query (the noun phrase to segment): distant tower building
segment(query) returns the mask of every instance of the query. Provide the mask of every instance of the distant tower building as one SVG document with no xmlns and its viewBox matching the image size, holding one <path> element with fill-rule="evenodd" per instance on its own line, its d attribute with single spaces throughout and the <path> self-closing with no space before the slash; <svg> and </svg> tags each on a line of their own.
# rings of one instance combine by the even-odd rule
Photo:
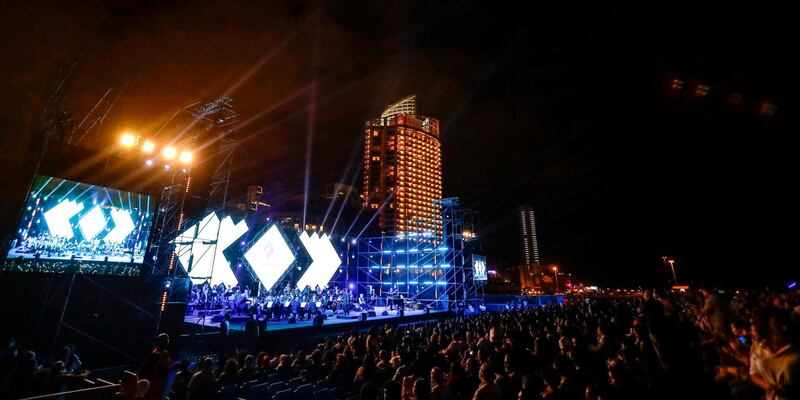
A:
<svg viewBox="0 0 800 400">
<path fill-rule="evenodd" d="M 380 212 L 377 223 L 379 229 L 389 235 L 415 233 L 424 234 L 428 233 L 438 236 L 442 235 L 441 206 L 433 202 L 442 198 L 441 164 L 441 144 L 439 136 L 439 120 L 418 115 L 416 108 L 416 95 L 411 95 L 400 100 L 386 108 L 378 119 L 366 121 L 364 150 L 363 207 Z"/>
<path fill-rule="evenodd" d="M 529 276 L 532 273 L 538 273 L 540 261 L 538 244 L 534 212 L 533 208 L 529 206 L 522 206 L 518 210 L 520 225 L 520 234 L 522 246 L 523 265 L 527 270 L 525 274 Z"/>
</svg>

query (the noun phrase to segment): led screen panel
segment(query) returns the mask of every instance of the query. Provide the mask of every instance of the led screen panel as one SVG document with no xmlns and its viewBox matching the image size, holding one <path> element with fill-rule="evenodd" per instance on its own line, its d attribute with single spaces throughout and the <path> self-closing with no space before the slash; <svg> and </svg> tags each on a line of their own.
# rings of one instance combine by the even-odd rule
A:
<svg viewBox="0 0 800 400">
<path fill-rule="evenodd" d="M 190 226 L 175 239 L 175 253 L 182 267 L 194 284 L 200 284 L 206 282 L 213 286 L 223 284 L 227 287 L 237 286 L 238 281 L 224 252 L 229 247 L 248 231 L 248 225 L 242 220 L 235 224 L 230 216 L 226 216 L 221 221 L 216 213 L 212 212 L 196 224 Z"/>
<path fill-rule="evenodd" d="M 98 266 L 112 264 L 142 264 L 146 250 L 156 205 L 151 196 L 47 176 L 37 176 L 26 199 L 21 218 L 10 244 L 6 264 L 13 269 L 50 272 L 118 273 L 129 274 L 112 268 L 105 272 Z"/>
<path fill-rule="evenodd" d="M 487 270 L 486 257 L 481 255 L 477 255 L 473 254 L 472 258 L 473 264 L 473 280 L 479 282 L 484 282 L 488 280 Z"/>
<path fill-rule="evenodd" d="M 273 225 L 267 229 L 265 233 L 258 238 L 245 253 L 244 256 L 251 268 L 257 276 L 260 282 L 266 290 L 272 290 L 280 278 L 291 266 L 295 259 L 295 255 L 284 238 L 277 225 Z"/>
<path fill-rule="evenodd" d="M 302 290 L 308 286 L 312 289 L 318 287 L 323 288 L 329 283 L 335 273 L 341 265 L 341 261 L 327 234 L 319 235 L 316 232 L 309 236 L 305 231 L 300 234 L 301 242 L 307 251 L 311 258 L 312 262 L 297 283 L 297 288 Z"/>
</svg>

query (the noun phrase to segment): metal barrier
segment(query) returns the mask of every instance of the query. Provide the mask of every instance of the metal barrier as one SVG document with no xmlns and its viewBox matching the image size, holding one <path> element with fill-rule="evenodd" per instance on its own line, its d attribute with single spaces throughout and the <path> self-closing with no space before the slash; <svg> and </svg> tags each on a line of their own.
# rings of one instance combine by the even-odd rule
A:
<svg viewBox="0 0 800 400">
<path fill-rule="evenodd" d="M 96 379 L 92 381 L 88 379 L 84 381 L 93 386 L 79 389 L 70 390 L 54 393 L 33 396 L 20 399 L 21 400 L 102 400 L 113 399 L 115 393 L 119 391 L 120 384 L 111 382 L 101 379 Z"/>
</svg>

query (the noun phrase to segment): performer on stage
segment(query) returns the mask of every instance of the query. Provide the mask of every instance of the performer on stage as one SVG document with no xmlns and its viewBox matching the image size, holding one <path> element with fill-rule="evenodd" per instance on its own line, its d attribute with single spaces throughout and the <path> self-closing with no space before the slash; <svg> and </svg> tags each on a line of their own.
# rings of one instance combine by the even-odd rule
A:
<svg viewBox="0 0 800 400">
<path fill-rule="evenodd" d="M 344 289 L 342 295 L 342 305 L 343 311 L 345 315 L 349 315 L 350 311 L 350 293 L 349 289 Z"/>
</svg>

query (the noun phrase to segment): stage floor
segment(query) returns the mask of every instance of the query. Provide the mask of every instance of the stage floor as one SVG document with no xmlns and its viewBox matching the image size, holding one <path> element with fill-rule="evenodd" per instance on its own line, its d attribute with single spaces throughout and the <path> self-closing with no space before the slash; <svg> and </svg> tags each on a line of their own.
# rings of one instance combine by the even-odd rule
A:
<svg viewBox="0 0 800 400">
<path fill-rule="evenodd" d="M 425 310 L 406 310 L 403 318 L 399 318 L 396 310 L 390 312 L 387 307 L 375 307 L 376 316 L 368 318 L 367 323 L 374 323 L 378 322 L 385 323 L 393 322 L 392 320 L 406 319 L 412 317 L 418 317 L 413 319 L 418 320 L 420 316 L 424 316 Z M 286 320 L 276 321 L 270 320 L 267 325 L 267 332 L 307 328 L 312 327 L 312 320 L 298 320 L 295 324 L 289 324 Z M 191 325 L 197 330 L 201 331 L 205 328 L 215 331 L 219 328 L 220 323 L 212 322 L 211 315 L 204 318 L 193 315 L 186 315 L 183 323 Z M 347 329 L 347 324 L 358 325 L 364 323 L 358 318 L 349 319 L 345 318 L 328 317 L 324 322 L 324 327 L 335 326 Z M 431 310 L 428 314 L 432 319 L 436 319 L 450 312 L 446 310 Z M 231 331 L 244 331 L 244 322 L 231 322 Z M 361 312 L 351 312 L 350 316 L 360 317 Z M 389 315 L 382 315 L 384 310 L 388 311 Z"/>
</svg>

